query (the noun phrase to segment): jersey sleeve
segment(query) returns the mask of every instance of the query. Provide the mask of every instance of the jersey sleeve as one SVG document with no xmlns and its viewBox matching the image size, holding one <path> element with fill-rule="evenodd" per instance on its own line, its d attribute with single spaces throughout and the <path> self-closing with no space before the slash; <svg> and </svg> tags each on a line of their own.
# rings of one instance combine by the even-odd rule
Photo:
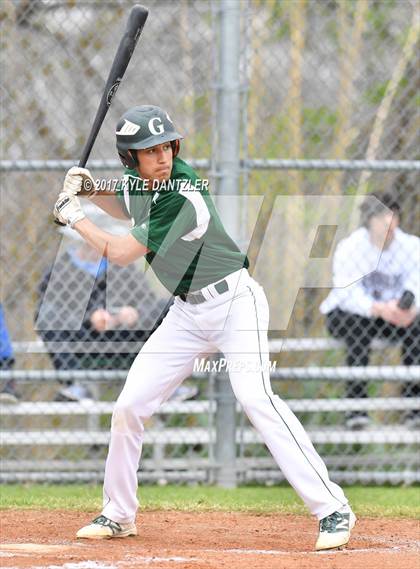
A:
<svg viewBox="0 0 420 569">
<path fill-rule="evenodd" d="M 117 189 L 116 195 L 119 203 L 123 211 L 128 218 L 132 217 L 131 216 L 129 210 L 128 212 L 127 202 L 126 200 L 122 189 Z"/>
<path fill-rule="evenodd" d="M 130 179 L 137 183 L 138 179 L 135 171 L 126 168 L 123 175 L 121 180 L 117 184 L 115 189 L 116 191 L 117 198 L 124 212 L 129 218 L 132 217 L 130 210 L 130 190 L 137 186 L 132 183 L 130 183 Z"/>
<path fill-rule="evenodd" d="M 171 246 L 179 239 L 187 235 L 197 227 L 197 219 L 194 207 L 188 200 L 178 193 L 172 192 L 167 192 L 159 195 L 156 201 L 152 206 L 150 214 L 147 220 L 140 224 L 135 226 L 131 231 L 132 235 L 141 243 L 158 255 L 165 255 Z"/>
</svg>

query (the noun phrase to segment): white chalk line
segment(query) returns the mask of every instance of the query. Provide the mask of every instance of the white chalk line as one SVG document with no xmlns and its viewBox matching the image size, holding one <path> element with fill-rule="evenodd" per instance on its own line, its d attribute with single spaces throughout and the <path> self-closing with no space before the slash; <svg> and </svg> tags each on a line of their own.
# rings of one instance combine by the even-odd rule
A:
<svg viewBox="0 0 420 569">
<path fill-rule="evenodd" d="M 84 562 L 69 563 L 65 563 L 61 565 L 57 565 L 39 566 L 40 565 L 33 566 L 33 569 L 118 569 L 118 565 L 113 564 L 111 565 L 100 562 L 92 561 L 82 561 Z M 21 567 L 9 567 L 6 569 L 21 569 Z"/>
<path fill-rule="evenodd" d="M 128 559 L 117 562 L 117 565 L 104 562 L 91 561 L 69 562 L 65 562 L 60 565 L 52 564 L 45 566 L 33 566 L 33 569 L 115 569 L 139 563 L 149 565 L 156 563 L 180 563 L 202 561 L 194 557 L 183 557 L 175 555 L 164 557 L 150 556 L 143 556 L 129 557 Z M 59 553 L 62 552 L 62 546 L 58 545 L 42 545 L 27 543 L 29 544 L 16 544 L 0 544 L 0 557 L 31 557 L 35 554 Z"/>
<path fill-rule="evenodd" d="M 127 565 L 140 562 L 144 564 L 161 563 L 163 562 L 168 563 L 202 562 L 204 559 L 199 559 L 195 557 L 181 557 L 177 556 L 169 557 L 159 557 L 151 556 L 139 557 L 135 556 L 137 557 L 133 557 L 129 560 L 121 562 L 120 563 L 121 566 Z"/>
<path fill-rule="evenodd" d="M 67 563 L 60 565 L 52 565 L 42 566 L 36 565 L 31 569 L 118 569 L 127 566 L 133 566 L 134 564 L 151 565 L 155 563 L 183 563 L 200 562 L 204 560 L 191 557 L 178 557 L 176 556 L 168 557 L 141 556 L 133 558 L 129 561 L 120 561 L 115 564 L 108 564 L 103 562 L 91 561 L 87 561 Z M 22 569 L 19 567 L 9 567 L 6 569 Z"/>
<path fill-rule="evenodd" d="M 156 563 L 186 563 L 202 562 L 206 560 L 197 556 L 197 554 L 204 553 L 216 555 L 224 554 L 241 555 L 282 556 L 296 556 L 345 555 L 361 554 L 384 553 L 400 553 L 404 551 L 414 551 L 418 550 L 419 542 L 415 541 L 392 546 L 373 548 L 357 548 L 336 550 L 312 551 L 303 551 L 252 549 L 230 548 L 232 549 L 205 549 L 192 552 L 192 557 L 178 556 L 174 555 L 170 556 L 130 556 L 124 560 L 119 561 L 113 564 L 105 562 L 90 561 L 70 562 L 66 562 L 60 565 L 33 566 L 33 569 L 119 569 L 137 564 L 146 565 L 152 565 Z M 0 553 L 0 557 L 28 556 L 34 553 L 25 551 L 13 552 L 2 550 Z M 381 542 L 386 541 L 379 538 L 373 540 Z M 21 569 L 18 567 L 10 567 L 7 569 Z"/>
</svg>

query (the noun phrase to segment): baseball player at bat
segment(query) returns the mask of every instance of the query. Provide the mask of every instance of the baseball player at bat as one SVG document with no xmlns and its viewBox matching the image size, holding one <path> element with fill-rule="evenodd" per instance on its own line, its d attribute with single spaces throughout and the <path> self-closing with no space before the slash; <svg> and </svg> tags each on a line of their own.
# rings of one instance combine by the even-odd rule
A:
<svg viewBox="0 0 420 569">
<path fill-rule="evenodd" d="M 127 236 L 115 236 L 100 229 L 85 216 L 77 195 L 85 178 L 93 181 L 88 169 L 72 168 L 67 174 L 63 188 L 54 207 L 54 215 L 59 222 L 69 225 L 112 262 L 126 265 L 144 256 L 158 278 L 175 297 L 175 301 L 161 324 L 146 342 L 130 368 L 125 385 L 116 402 L 112 418 L 110 445 L 105 469 L 103 510 L 99 516 L 76 533 L 78 538 L 97 539 L 136 535 L 137 473 L 141 453 L 145 421 L 158 411 L 161 405 L 193 370 L 198 355 L 222 352 L 229 365 L 229 376 L 234 393 L 252 423 L 258 431 L 287 479 L 320 523 L 316 550 L 337 548 L 347 543 L 356 519 L 341 488 L 330 480 L 326 467 L 297 418 L 284 402 L 274 394 L 270 386 L 268 338 L 269 308 L 263 289 L 247 272 L 248 260 L 225 230 L 213 203 L 206 184 L 189 165 L 178 157 L 181 136 L 166 112 L 155 106 L 138 106 L 128 110 L 118 122 L 116 132 L 118 152 L 125 169 L 121 190 L 113 196 L 94 196 L 93 201 L 114 217 L 133 219 L 133 227 Z"/>
</svg>

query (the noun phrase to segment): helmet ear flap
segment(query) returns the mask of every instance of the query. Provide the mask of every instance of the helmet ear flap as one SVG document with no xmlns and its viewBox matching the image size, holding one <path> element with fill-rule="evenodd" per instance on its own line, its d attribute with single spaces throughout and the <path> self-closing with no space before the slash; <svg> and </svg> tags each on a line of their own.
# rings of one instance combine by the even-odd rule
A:
<svg viewBox="0 0 420 569">
<path fill-rule="evenodd" d="M 119 151 L 119 155 L 123 165 L 129 169 L 134 169 L 138 166 L 138 162 L 137 158 L 136 153 L 130 150 L 129 150 L 124 154 L 120 152 Z"/>
<path fill-rule="evenodd" d="M 177 140 L 171 141 L 171 145 L 173 153 L 173 158 L 175 158 L 178 154 L 180 150 L 180 141 L 178 138 Z"/>
</svg>

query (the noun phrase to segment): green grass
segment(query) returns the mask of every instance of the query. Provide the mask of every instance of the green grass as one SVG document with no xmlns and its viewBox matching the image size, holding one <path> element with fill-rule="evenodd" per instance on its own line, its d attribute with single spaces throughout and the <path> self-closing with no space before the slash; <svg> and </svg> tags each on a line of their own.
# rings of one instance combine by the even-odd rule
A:
<svg viewBox="0 0 420 569">
<path fill-rule="evenodd" d="M 191 511 L 204 511 L 215 510 L 263 513 L 307 514 L 307 510 L 291 488 L 282 486 L 270 487 L 245 487 L 229 490 L 213 487 L 163 486 L 143 486 L 140 491 L 141 505 L 143 509 L 161 509 Z M 101 509 L 101 486 L 87 485 L 6 485 L 0 489 L 0 508 L 70 509 L 95 512 Z M 416 487 L 403 488 L 387 487 L 364 487 L 355 486 L 344 489 L 358 516 L 420 518 L 420 488 Z"/>
</svg>

